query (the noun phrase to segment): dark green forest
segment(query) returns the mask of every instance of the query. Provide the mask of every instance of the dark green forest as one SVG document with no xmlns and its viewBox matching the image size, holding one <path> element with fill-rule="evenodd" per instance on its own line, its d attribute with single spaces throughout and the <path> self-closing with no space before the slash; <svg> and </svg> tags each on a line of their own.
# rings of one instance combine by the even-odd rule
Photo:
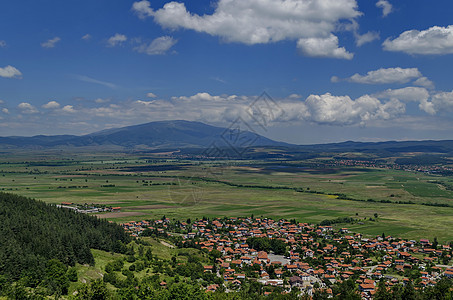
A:
<svg viewBox="0 0 453 300">
<path fill-rule="evenodd" d="M 98 218 L 75 212 L 69 209 L 57 207 L 40 201 L 6 193 L 0 193 L 0 292 L 8 287 L 13 283 L 19 281 L 23 285 L 30 287 L 35 287 L 44 285 L 52 289 L 57 289 L 63 293 L 69 284 L 67 280 L 71 278 L 71 267 L 77 263 L 94 265 L 94 258 L 90 250 L 92 248 L 106 251 L 122 253 L 126 252 L 126 245 L 131 239 L 120 226 Z"/>
</svg>

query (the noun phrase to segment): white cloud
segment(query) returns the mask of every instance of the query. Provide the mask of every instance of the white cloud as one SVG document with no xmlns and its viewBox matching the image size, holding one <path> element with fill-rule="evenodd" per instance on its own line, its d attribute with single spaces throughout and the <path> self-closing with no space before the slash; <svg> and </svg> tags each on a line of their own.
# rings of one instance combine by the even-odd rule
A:
<svg viewBox="0 0 453 300">
<path fill-rule="evenodd" d="M 117 87 L 115 84 L 108 82 L 95 79 L 87 76 L 81 75 L 76 75 L 75 78 L 81 81 L 98 84 L 101 85 L 108 87 L 112 89 L 116 89 Z"/>
<path fill-rule="evenodd" d="M 74 113 L 76 112 L 73 106 L 71 105 L 68 105 L 64 106 L 61 110 L 62 112 L 67 113 Z"/>
<path fill-rule="evenodd" d="M 298 94 L 292 94 L 287 97 L 290 99 L 298 99 L 302 98 L 302 95 Z"/>
<path fill-rule="evenodd" d="M 376 97 L 381 98 L 397 99 L 399 100 L 409 102 L 413 101 L 414 102 L 420 102 L 428 99 L 430 95 L 426 88 L 419 87 L 407 87 L 399 89 L 388 89 L 382 92 L 373 95 Z"/>
<path fill-rule="evenodd" d="M 0 77 L 9 78 L 14 78 L 18 79 L 22 78 L 22 74 L 19 70 L 12 66 L 9 65 L 3 68 L 0 68 Z"/>
<path fill-rule="evenodd" d="M 177 40 L 176 40 L 169 36 L 163 36 L 153 40 L 149 45 L 145 43 L 133 49 L 140 53 L 144 53 L 150 55 L 160 55 L 164 54 L 173 46 L 177 43 Z"/>
<path fill-rule="evenodd" d="M 433 104 L 429 102 L 430 94 L 426 88 L 418 87 L 407 87 L 399 89 L 389 89 L 385 91 L 376 94 L 373 96 L 380 98 L 388 98 L 392 100 L 395 100 L 407 102 L 419 102 L 419 109 L 428 113 L 429 114 L 435 114 L 435 108 Z"/>
<path fill-rule="evenodd" d="M 304 53 L 318 57 L 353 58 L 344 48 L 338 48 L 338 38 L 332 34 L 343 20 L 351 20 L 361 15 L 356 0 L 320 0 L 316 1 L 306 0 L 219 0 L 213 14 L 200 16 L 189 12 L 183 3 L 173 2 L 166 3 L 161 9 L 153 10 L 147 0 L 133 3 L 132 9 L 140 18 L 153 17 L 156 22 L 163 27 L 173 29 L 184 28 L 220 37 L 227 42 L 237 42 L 249 45 L 271 43 L 286 40 L 299 40 Z M 317 54 L 315 46 L 320 47 L 321 53 Z"/>
<path fill-rule="evenodd" d="M 60 37 L 55 37 L 52 39 L 50 39 L 45 42 L 41 43 L 41 47 L 46 48 L 54 48 L 55 46 L 61 39 Z"/>
<path fill-rule="evenodd" d="M 362 35 L 361 35 L 357 33 L 355 34 L 356 40 L 356 45 L 359 47 L 367 43 L 369 43 L 375 40 L 381 39 L 379 33 L 375 32 L 368 32 Z"/>
<path fill-rule="evenodd" d="M 321 124 L 338 125 L 348 125 L 367 122 L 366 121 L 378 119 L 391 119 L 405 112 L 405 108 L 404 104 L 396 100 L 393 100 L 383 104 L 377 98 L 367 95 L 362 96 L 355 100 L 353 100 L 348 96 L 334 96 L 329 93 L 322 95 L 311 95 L 306 99 L 305 104 L 307 105 L 311 121 Z"/>
<path fill-rule="evenodd" d="M 441 111 L 452 112 L 453 110 L 453 91 L 451 92 L 441 92 L 436 94 L 432 96 L 431 101 L 432 99 L 432 107 L 433 113 L 431 114 L 434 114 Z"/>
<path fill-rule="evenodd" d="M 9 110 L 7 108 L 3 108 L 2 111 L 3 113 L 8 114 L 9 114 Z"/>
<path fill-rule="evenodd" d="M 122 45 L 128 39 L 127 36 L 122 34 L 116 33 L 115 35 L 111 37 L 107 40 L 107 44 L 111 47 L 118 46 L 118 45 Z"/>
<path fill-rule="evenodd" d="M 43 105 L 42 104 L 42 108 L 49 109 L 56 109 L 60 107 L 60 104 L 56 101 L 49 101 L 49 102 Z"/>
<path fill-rule="evenodd" d="M 350 77 L 345 79 L 344 80 L 355 83 L 366 84 L 379 84 L 402 83 L 406 83 L 414 79 L 422 77 L 421 72 L 416 68 L 403 68 L 398 67 L 394 68 L 383 68 L 376 70 L 367 72 L 367 75 L 361 75 L 357 73 Z M 342 80 L 335 76 L 331 78 L 331 82 L 338 82 Z"/>
<path fill-rule="evenodd" d="M 453 25 L 449 25 L 448 27 L 444 27 L 434 26 L 424 31 L 412 30 L 406 31 L 400 34 L 400 36 L 392 40 L 388 38 L 383 44 L 383 50 L 403 52 L 410 54 L 436 55 L 447 54 L 453 54 Z"/>
<path fill-rule="evenodd" d="M 34 114 L 39 112 L 34 106 L 29 103 L 25 102 L 23 102 L 19 104 L 18 107 L 21 111 L 22 113 L 29 114 Z"/>
<path fill-rule="evenodd" d="M 227 81 L 219 77 L 211 77 L 211 79 L 221 83 L 224 84 L 228 83 L 227 82 Z"/>
<path fill-rule="evenodd" d="M 392 4 L 388 3 L 390 2 L 386 0 L 380 0 L 376 3 L 376 7 L 381 8 L 382 8 L 382 13 L 383 17 L 385 17 L 389 15 L 393 10 L 393 8 Z"/>
<path fill-rule="evenodd" d="M 154 94 L 155 93 L 150 92 L 146 94 L 146 97 L 151 98 L 155 98 L 158 96 Z"/>
<path fill-rule="evenodd" d="M 98 104 L 102 103 L 106 103 L 110 102 L 110 99 L 106 99 L 99 98 L 95 99 L 95 103 L 100 103 Z"/>
<path fill-rule="evenodd" d="M 133 11 L 140 17 L 138 18 L 144 19 L 153 15 L 153 10 L 150 6 L 150 2 L 145 0 L 145 1 L 134 2 L 132 6 L 132 11 Z"/>
<path fill-rule="evenodd" d="M 256 111 L 251 105 L 258 98 L 254 97 L 231 95 L 213 95 L 204 92 L 189 96 L 173 97 L 169 100 L 155 100 L 145 101 L 141 100 L 90 109 L 83 114 L 103 118 L 127 120 L 132 118 L 136 120 L 149 120 L 175 119 L 196 120 L 211 123 L 223 124 L 234 121 L 239 116 L 247 122 L 255 122 L 255 118 L 263 116 L 256 116 Z M 283 99 L 279 99 L 269 108 L 258 110 L 262 112 L 271 109 L 266 117 L 269 124 L 308 122 L 330 125 L 349 125 L 360 124 L 364 125 L 368 122 L 374 120 L 387 120 L 397 117 L 405 112 L 405 104 L 397 99 L 393 99 L 383 102 L 373 96 L 365 95 L 354 100 L 347 96 L 334 96 L 328 93 L 323 95 L 311 95 L 304 100 L 298 95 L 291 95 Z"/>
<path fill-rule="evenodd" d="M 354 19 L 351 19 L 349 23 L 344 23 L 339 25 L 337 29 L 344 31 L 349 31 L 353 33 L 355 40 L 356 46 L 360 47 L 365 44 L 380 39 L 380 36 L 378 32 L 374 32 L 370 31 L 364 34 L 360 34 L 359 31 L 359 26 L 358 22 Z"/>
<path fill-rule="evenodd" d="M 4 40 L 0 40 L 0 48 L 3 48 L 7 46 L 6 42 Z"/>
<path fill-rule="evenodd" d="M 312 57 L 327 57 L 334 58 L 345 59 L 349 60 L 353 58 L 353 54 L 346 51 L 344 47 L 338 48 L 338 37 L 332 34 L 327 38 L 302 38 L 298 40 L 297 45 L 298 48 L 304 55 Z"/>
<path fill-rule="evenodd" d="M 91 39 L 93 37 L 89 34 L 85 34 L 81 39 L 87 41 Z"/>
<path fill-rule="evenodd" d="M 424 100 L 420 102 L 419 106 L 420 110 L 424 111 L 429 114 L 432 115 L 436 114 L 436 109 L 433 103 L 426 100 Z"/>
<path fill-rule="evenodd" d="M 407 83 L 413 80 L 412 84 L 418 86 L 430 89 L 434 89 L 434 83 L 426 77 L 425 78 L 417 68 L 403 68 L 397 67 L 395 68 L 383 68 L 376 70 L 367 72 L 367 75 L 361 75 L 357 73 L 350 77 L 346 78 L 340 78 L 336 76 L 331 76 L 331 82 L 335 83 L 345 81 L 362 84 L 402 84 Z"/>
<path fill-rule="evenodd" d="M 268 106 L 260 107 L 256 110 L 255 104 L 261 98 L 253 96 L 229 95 L 212 95 L 203 91 L 194 95 L 174 97 L 167 99 L 129 100 L 116 103 L 103 103 L 104 101 L 92 101 L 78 104 L 77 109 L 71 105 L 58 105 L 50 102 L 42 107 L 51 107 L 55 109 L 44 109 L 40 113 L 31 103 L 23 102 L 18 107 L 21 114 L 36 114 L 36 120 L 44 120 L 57 126 L 67 126 L 67 124 L 84 124 L 82 129 L 86 132 L 91 132 L 97 123 L 103 127 L 106 123 L 118 126 L 143 123 L 151 121 L 176 119 L 191 120 L 226 126 L 240 117 L 246 122 L 257 125 L 257 119 L 265 118 L 268 126 L 277 126 L 291 124 L 313 124 L 335 126 L 369 126 L 383 120 L 395 120 L 405 115 L 406 103 L 412 101 L 418 103 L 421 110 L 433 114 L 445 107 L 453 111 L 453 93 L 437 93 L 431 102 L 428 90 L 418 87 L 411 87 L 397 90 L 388 90 L 376 95 L 366 95 L 356 98 L 352 98 L 347 95 L 338 96 L 328 93 L 320 95 L 312 95 L 303 98 L 299 95 L 293 94 L 284 98 L 276 99 Z M 28 122 L 33 122 L 32 117 L 24 118 Z"/>
<path fill-rule="evenodd" d="M 420 78 L 413 82 L 414 85 L 421 86 L 426 88 L 433 89 L 434 87 L 434 83 L 426 77 L 420 77 Z"/>
</svg>

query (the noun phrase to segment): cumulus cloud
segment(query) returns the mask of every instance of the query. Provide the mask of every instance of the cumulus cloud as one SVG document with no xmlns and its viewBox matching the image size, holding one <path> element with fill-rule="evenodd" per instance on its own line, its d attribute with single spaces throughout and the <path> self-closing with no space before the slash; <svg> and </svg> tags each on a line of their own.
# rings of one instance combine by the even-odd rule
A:
<svg viewBox="0 0 453 300">
<path fill-rule="evenodd" d="M 102 103 L 106 103 L 110 102 L 110 99 L 106 99 L 99 98 L 95 99 L 95 103 L 100 103 L 98 104 Z"/>
<path fill-rule="evenodd" d="M 345 59 L 349 60 L 353 58 L 353 54 L 346 51 L 344 47 L 338 48 L 338 37 L 332 34 L 327 38 L 302 38 L 298 40 L 297 45 L 298 48 L 304 55 L 312 57 L 327 57 L 334 58 Z"/>
<path fill-rule="evenodd" d="M 9 114 L 9 110 L 6 108 L 2 108 L 2 112 L 6 114 Z"/>
<path fill-rule="evenodd" d="M 29 114 L 34 114 L 39 112 L 34 106 L 29 103 L 25 102 L 23 102 L 19 104 L 18 107 L 21 111 L 22 113 Z"/>
<path fill-rule="evenodd" d="M 68 105 L 64 106 L 61 110 L 62 112 L 67 113 L 74 113 L 76 112 L 73 106 L 71 105 Z"/>
<path fill-rule="evenodd" d="M 387 90 L 378 94 L 374 95 L 379 98 L 385 98 L 398 99 L 402 101 L 410 102 L 410 101 L 419 103 L 419 109 L 431 115 L 434 115 L 440 113 L 449 113 L 453 112 L 453 91 L 449 92 L 443 92 L 429 93 L 425 88 L 417 87 L 408 87 L 403 89 L 391 90 Z"/>
<path fill-rule="evenodd" d="M 393 10 L 393 6 L 386 0 L 380 0 L 376 3 L 376 7 L 381 8 L 382 10 L 382 16 L 385 17 L 389 15 Z"/>
<path fill-rule="evenodd" d="M 177 43 L 177 40 L 176 40 L 169 36 L 163 36 L 153 40 L 152 42 L 148 44 L 145 43 L 133 49 L 140 53 L 144 53 L 150 55 L 161 55 L 167 53 L 168 50 Z"/>
<path fill-rule="evenodd" d="M 139 18 L 143 19 L 153 16 L 154 11 L 153 10 L 150 6 L 150 2 L 148 1 L 141 1 L 137 2 L 134 2 L 132 6 L 132 11 L 136 13 L 137 14 Z"/>
<path fill-rule="evenodd" d="M 419 107 L 422 111 L 424 111 L 429 114 L 432 115 L 436 114 L 436 109 L 433 103 L 434 102 L 432 102 L 425 100 L 420 102 Z"/>
<path fill-rule="evenodd" d="M 187 11 L 184 3 L 172 2 L 166 3 L 161 9 L 153 10 L 150 6 L 150 2 L 146 0 L 133 3 L 132 9 L 140 18 L 153 17 L 155 21 L 164 28 L 175 29 L 182 28 L 217 36 L 228 42 L 237 42 L 249 45 L 271 43 L 286 40 L 300 41 L 302 53 L 318 57 L 353 58 L 344 48 L 338 48 L 338 38 L 332 34 L 343 20 L 352 20 L 360 15 L 356 0 L 320 0 L 316 1 L 300 0 L 219 0 L 213 14 L 200 16 Z M 315 53 L 316 46 L 320 47 L 320 54 Z"/>
<path fill-rule="evenodd" d="M 403 32 L 396 39 L 387 39 L 383 44 L 383 49 L 389 51 L 404 52 L 408 54 L 434 55 L 451 54 L 453 53 L 453 25 L 445 27 L 434 26 L 426 30 L 421 31 L 415 30 L 411 30 Z"/>
<path fill-rule="evenodd" d="M 429 100 L 430 94 L 426 88 L 418 87 L 407 87 L 399 89 L 389 89 L 385 91 L 373 95 L 379 98 L 388 98 L 394 100 L 402 101 L 407 102 L 419 102 L 419 109 L 429 114 L 435 114 L 435 109 L 433 105 Z"/>
<path fill-rule="evenodd" d="M 85 34 L 81 39 L 87 41 L 91 39 L 93 37 L 89 34 Z"/>
<path fill-rule="evenodd" d="M 120 45 L 122 45 L 128 39 L 127 36 L 122 34 L 116 33 L 114 36 L 110 37 L 107 41 L 108 46 L 113 47 Z"/>
<path fill-rule="evenodd" d="M 46 48 L 54 48 L 56 45 L 61 39 L 60 37 L 55 37 L 51 39 L 50 39 L 45 42 L 43 42 L 41 43 L 41 47 Z"/>
<path fill-rule="evenodd" d="M 364 84 L 381 84 L 402 83 L 406 83 L 414 79 L 423 77 L 421 73 L 417 68 L 403 68 L 397 67 L 395 68 L 383 68 L 376 70 L 367 72 L 367 75 L 361 75 L 357 73 L 350 77 L 345 79 L 341 79 L 335 76 L 331 78 L 331 82 L 338 82 L 344 80 L 350 82 Z"/>
<path fill-rule="evenodd" d="M 397 99 L 402 101 L 411 102 L 411 101 L 418 102 L 428 99 L 430 95 L 426 88 L 418 87 L 406 87 L 399 89 L 388 89 L 382 92 L 374 94 L 375 97 L 382 98 Z"/>
<path fill-rule="evenodd" d="M 430 102 L 428 104 L 432 111 L 431 114 L 434 114 L 441 111 L 449 112 L 453 112 L 453 91 L 451 92 L 440 92 L 433 95 Z"/>
<path fill-rule="evenodd" d="M 56 101 L 49 101 L 49 102 L 43 105 L 42 104 L 42 108 L 49 109 L 56 109 L 60 107 L 60 104 Z"/>
<path fill-rule="evenodd" d="M 434 83 L 426 77 L 420 77 L 420 78 L 413 82 L 414 85 L 421 86 L 426 88 L 433 89 L 434 87 Z"/>
<path fill-rule="evenodd" d="M 9 65 L 3 68 L 0 68 L 0 77 L 7 78 L 14 78 L 18 79 L 22 78 L 22 74 L 19 70 L 12 66 Z"/>
<path fill-rule="evenodd" d="M 157 95 L 151 92 L 150 92 L 146 94 L 146 97 L 151 98 L 156 98 L 157 96 Z"/>
<path fill-rule="evenodd" d="M 405 105 L 397 100 L 393 100 L 386 103 L 381 103 L 377 98 L 367 95 L 360 97 L 353 101 L 349 96 L 334 96 L 329 93 L 322 95 L 311 95 L 306 99 L 305 104 L 307 105 L 311 120 L 317 123 L 335 125 L 347 125 L 359 123 L 363 123 L 370 120 L 381 119 L 389 119 L 405 112 Z"/>
<path fill-rule="evenodd" d="M 318 124 L 342 126 L 359 124 L 364 125 L 373 120 L 388 120 L 405 113 L 405 104 L 397 99 L 392 99 L 383 102 L 373 95 L 365 95 L 354 100 L 347 96 L 335 96 L 329 93 L 321 95 L 311 95 L 304 100 L 298 95 L 291 95 L 285 98 L 269 103 L 260 103 L 258 97 L 231 95 L 214 95 L 204 92 L 190 96 L 173 97 L 168 100 L 154 100 L 146 101 L 142 100 L 87 109 L 84 113 L 85 117 L 89 115 L 95 117 L 127 120 L 133 117 L 135 120 L 146 119 L 160 120 L 165 119 L 176 119 L 197 120 L 205 122 L 223 124 L 234 121 L 239 117 L 248 122 L 255 122 L 265 117 L 267 125 L 274 125 L 282 123 L 312 122 Z"/>
</svg>

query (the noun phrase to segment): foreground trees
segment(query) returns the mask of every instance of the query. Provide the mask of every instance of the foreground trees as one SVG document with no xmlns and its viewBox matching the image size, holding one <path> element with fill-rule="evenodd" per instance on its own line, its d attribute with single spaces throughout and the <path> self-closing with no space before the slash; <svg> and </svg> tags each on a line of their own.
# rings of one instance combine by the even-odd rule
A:
<svg viewBox="0 0 453 300">
<path fill-rule="evenodd" d="M 20 293 L 22 287 L 44 289 L 49 294 L 59 295 L 66 294 L 70 281 L 78 280 L 75 270 L 67 267 L 73 266 L 77 263 L 94 265 L 94 259 L 90 249 L 97 249 L 112 252 L 125 252 L 126 248 L 125 244 L 129 243 L 131 239 L 120 226 L 98 218 L 78 213 L 68 209 L 61 208 L 31 199 L 11 194 L 0 193 L 0 294 Z"/>
</svg>

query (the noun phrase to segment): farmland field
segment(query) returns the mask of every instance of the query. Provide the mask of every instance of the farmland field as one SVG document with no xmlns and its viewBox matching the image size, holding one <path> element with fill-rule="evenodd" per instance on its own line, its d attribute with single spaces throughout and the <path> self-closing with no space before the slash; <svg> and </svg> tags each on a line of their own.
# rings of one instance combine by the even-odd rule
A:
<svg viewBox="0 0 453 300">
<path fill-rule="evenodd" d="M 166 217 L 181 219 L 203 217 L 243 216 L 250 215 L 294 219 L 303 222 L 317 223 L 342 217 L 351 217 L 357 220 L 354 224 L 337 224 L 365 234 L 375 235 L 383 233 L 405 238 L 437 238 L 442 241 L 453 241 L 453 231 L 445 229 L 453 227 L 453 192 L 444 187 L 452 183 L 452 178 L 399 170 L 354 167 L 314 168 L 303 167 L 303 162 L 291 162 L 287 164 L 279 164 L 262 161 L 193 161 L 161 157 L 141 157 L 136 155 L 103 153 L 97 154 L 82 153 L 74 154 L 46 153 L 33 156 L 19 153 L 13 156 L 6 154 L 0 157 L 0 190 L 39 199 L 49 203 L 69 202 L 79 204 L 93 204 L 121 207 L 121 212 L 103 213 L 97 215 L 118 222 Z"/>
</svg>

